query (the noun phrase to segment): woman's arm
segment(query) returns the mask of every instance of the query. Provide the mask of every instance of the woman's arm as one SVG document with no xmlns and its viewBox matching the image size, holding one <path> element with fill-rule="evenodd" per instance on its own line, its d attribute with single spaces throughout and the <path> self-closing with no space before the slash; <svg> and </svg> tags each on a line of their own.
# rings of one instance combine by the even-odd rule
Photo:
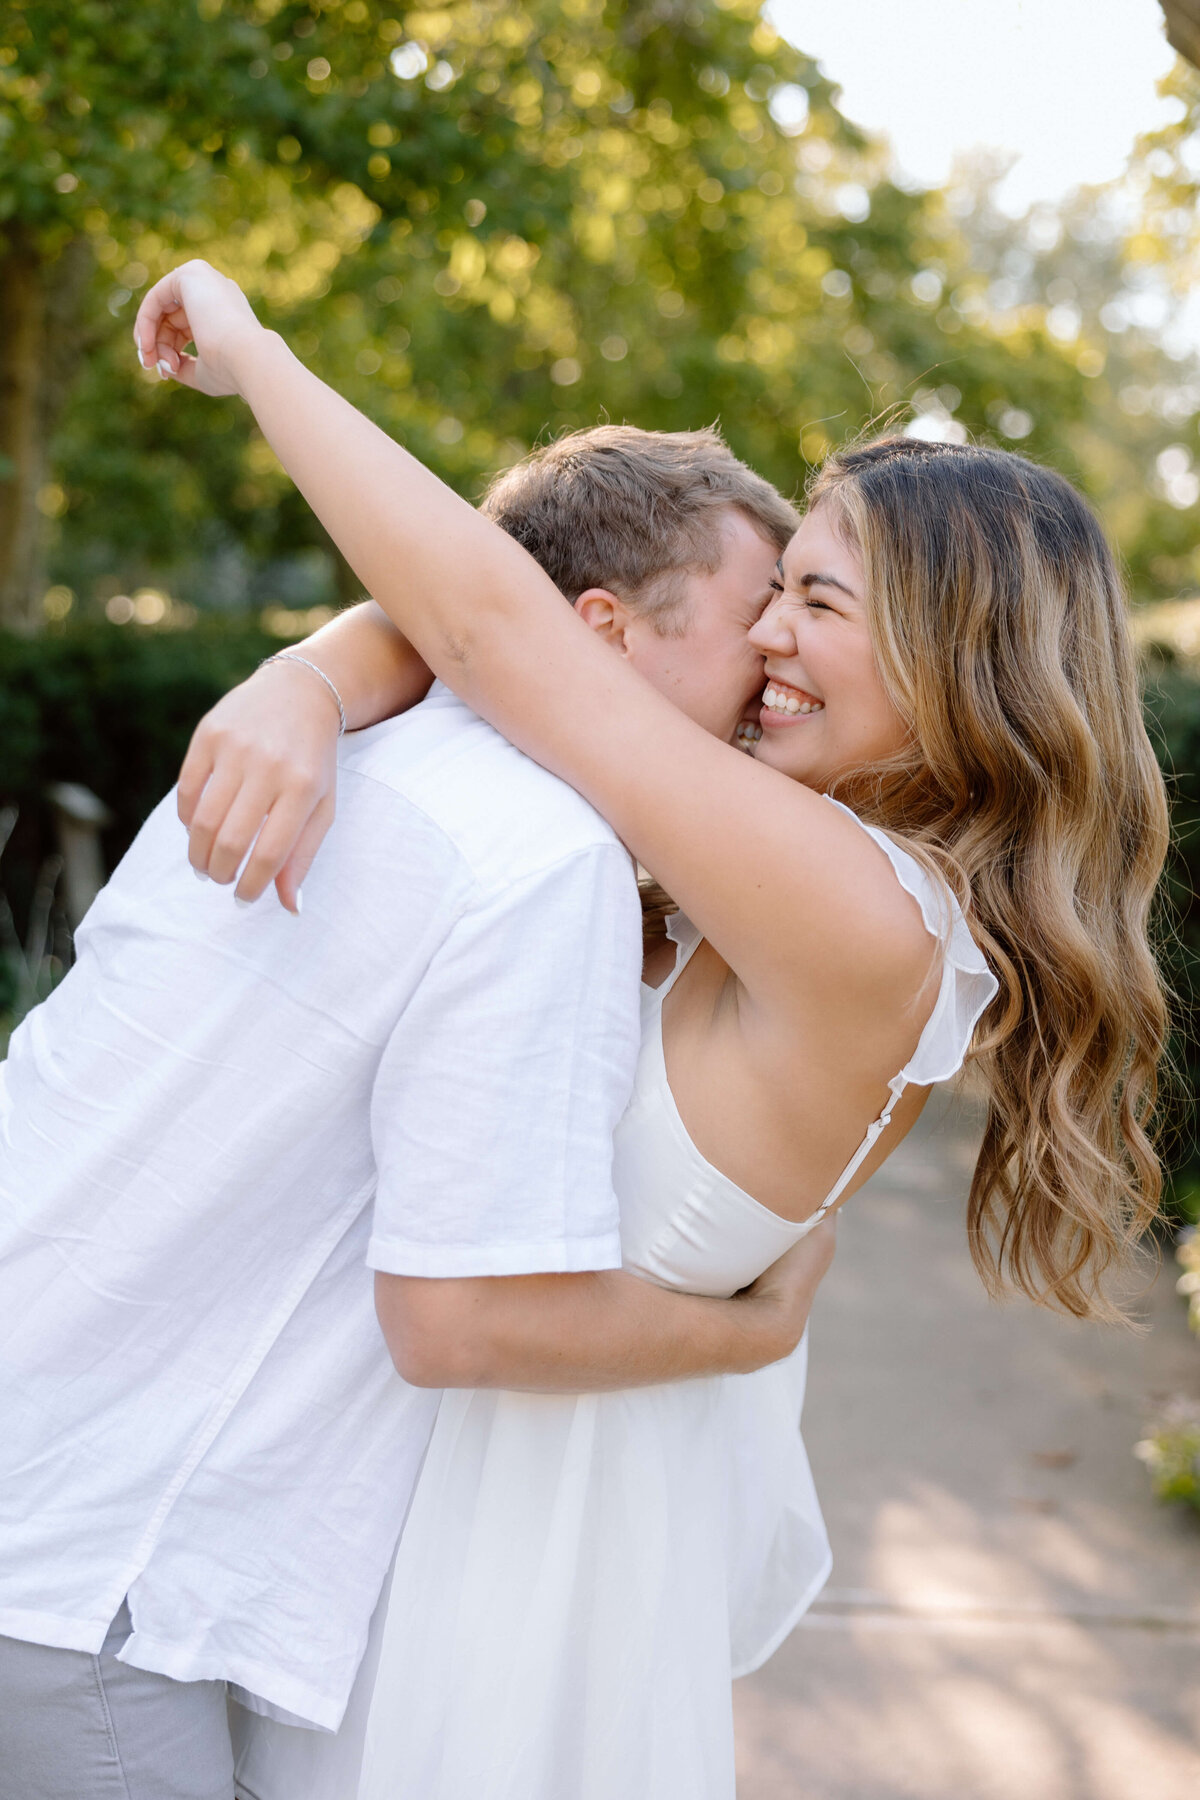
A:
<svg viewBox="0 0 1200 1800">
<path fill-rule="evenodd" d="M 409 709 L 426 695 L 433 679 L 432 671 L 375 601 L 365 600 L 341 613 L 305 639 L 287 648 L 317 663 L 339 690 L 346 713 L 347 730 L 361 729 Z"/>
<path fill-rule="evenodd" d="M 241 393 L 269 442 L 362 581 L 432 669 L 516 744 L 578 789 L 607 817 L 641 862 L 652 868 L 772 1018 L 809 1022 L 813 1007 L 851 1027 L 857 1018 L 899 1018 L 895 1045 L 879 1043 L 881 1058 L 909 1047 L 902 1011 L 928 973 L 929 948 L 923 926 L 865 833 L 813 793 L 718 742 L 686 718 L 591 634 L 529 555 L 303 367 L 275 334 L 261 329 L 239 289 L 204 264 L 190 263 L 162 280 L 144 299 L 136 327 L 141 354 L 164 358 L 184 383 L 210 393 Z"/>
<path fill-rule="evenodd" d="M 197 727 L 181 770 L 178 789 L 178 814 L 189 830 L 189 857 L 195 867 L 220 883 L 232 881 L 255 843 L 238 885 L 239 898 L 256 900 L 273 878 L 283 906 L 297 912 L 302 881 L 334 816 L 339 715 L 330 691 L 303 664 L 286 660 L 268 663 L 218 701 Z M 323 670 L 339 691 L 349 729 L 358 729 L 405 711 L 426 695 L 432 672 L 379 607 L 369 600 L 344 612 L 293 649 Z"/>
</svg>

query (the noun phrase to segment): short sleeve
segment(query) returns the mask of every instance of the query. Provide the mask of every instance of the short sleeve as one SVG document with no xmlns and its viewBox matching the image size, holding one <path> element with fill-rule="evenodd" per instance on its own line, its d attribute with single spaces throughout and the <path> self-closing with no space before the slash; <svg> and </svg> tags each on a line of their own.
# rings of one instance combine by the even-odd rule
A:
<svg viewBox="0 0 1200 1800">
<path fill-rule="evenodd" d="M 886 854 L 902 887 L 917 900 L 927 931 L 943 946 L 943 971 L 938 996 L 913 1056 L 901 1072 L 906 1083 L 925 1085 L 947 1080 L 963 1066 L 978 1021 L 997 993 L 999 985 L 969 929 L 957 899 L 933 880 L 926 869 L 882 831 L 867 824 L 841 803 L 825 795 L 826 800 L 855 821 Z"/>
<path fill-rule="evenodd" d="M 619 1217 L 612 1182 L 613 1132 L 632 1090 L 639 1041 L 640 911 L 632 865 L 618 844 L 583 849 L 466 910 L 438 950 L 385 1048 L 372 1095 L 372 1133 L 378 1180 L 367 1263 L 382 1272 L 429 1277 L 490 1276 L 619 1267 Z"/>
</svg>

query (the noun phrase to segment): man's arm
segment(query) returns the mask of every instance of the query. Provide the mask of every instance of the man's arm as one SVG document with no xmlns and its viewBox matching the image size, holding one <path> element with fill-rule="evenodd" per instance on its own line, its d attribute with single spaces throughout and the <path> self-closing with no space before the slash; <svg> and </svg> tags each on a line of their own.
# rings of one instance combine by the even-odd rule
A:
<svg viewBox="0 0 1200 1800">
<path fill-rule="evenodd" d="M 789 1355 L 801 1338 L 817 1288 L 833 1259 L 836 1224 L 825 1220 L 750 1287 L 730 1300 L 670 1292 L 620 1270 L 447 1281 L 376 1274 L 376 1310 L 398 1372 L 413 1385 L 560 1392 L 602 1391 L 723 1373 L 746 1373 Z"/>
<path fill-rule="evenodd" d="M 376 1077 L 371 1119 L 378 1177 L 368 1261 L 376 1272 L 376 1311 L 400 1374 L 418 1386 L 593 1391 L 755 1368 L 788 1355 L 802 1333 L 813 1292 L 832 1252 L 832 1231 L 812 1234 L 747 1294 L 726 1301 L 668 1291 L 620 1270 L 619 1214 L 612 1186 L 613 1132 L 628 1099 L 637 1055 L 640 916 L 631 864 L 619 845 L 594 842 L 479 900 L 464 912 L 430 962 L 391 1034 Z"/>
<path fill-rule="evenodd" d="M 727 1301 L 670 1292 L 622 1271 L 618 1207 L 612 1184 L 613 1134 L 629 1098 L 638 1052 L 640 913 L 631 861 L 619 844 L 594 838 L 591 817 L 555 800 L 505 756 L 469 765 L 474 786 L 518 779 L 522 788 L 493 798 L 494 820 L 472 825 L 472 836 L 521 831 L 516 878 L 477 891 L 423 972 L 384 1048 L 372 1096 L 372 1133 L 378 1176 L 368 1262 L 376 1272 L 377 1311 L 396 1366 L 415 1385 L 592 1391 L 756 1368 L 787 1355 L 802 1333 L 813 1291 L 831 1252 L 831 1238 L 802 1243 L 754 1291 Z M 555 846 L 555 860 L 538 867 L 539 843 Z M 557 810 L 536 827 L 537 809 L 546 803 Z"/>
</svg>

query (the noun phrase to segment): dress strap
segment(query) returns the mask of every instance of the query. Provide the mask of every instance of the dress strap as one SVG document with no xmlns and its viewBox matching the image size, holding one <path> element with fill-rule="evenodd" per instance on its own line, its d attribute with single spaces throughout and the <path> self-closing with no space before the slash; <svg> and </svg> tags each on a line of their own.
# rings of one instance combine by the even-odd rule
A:
<svg viewBox="0 0 1200 1800">
<path fill-rule="evenodd" d="M 891 1096 L 883 1112 L 869 1127 L 861 1144 L 821 1207 L 811 1214 L 806 1222 L 811 1225 L 818 1223 L 840 1198 L 849 1183 L 869 1154 L 885 1128 L 890 1122 L 895 1105 L 908 1084 L 908 1076 L 904 1071 L 892 1078 L 888 1084 Z"/>
</svg>

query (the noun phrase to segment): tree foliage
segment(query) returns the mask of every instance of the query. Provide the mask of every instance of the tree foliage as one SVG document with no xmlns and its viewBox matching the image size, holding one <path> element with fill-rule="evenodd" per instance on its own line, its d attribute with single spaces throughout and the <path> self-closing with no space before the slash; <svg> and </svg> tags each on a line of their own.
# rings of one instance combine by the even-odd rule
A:
<svg viewBox="0 0 1200 1800">
<path fill-rule="evenodd" d="M 541 435 L 609 416 L 672 429 L 720 419 L 735 448 L 791 493 L 829 446 L 901 404 L 985 433 L 1022 410 L 1038 422 L 1031 444 L 1070 464 L 1069 427 L 1087 406 L 1077 364 L 1035 324 L 1014 335 L 962 302 L 971 280 L 969 241 L 940 196 L 903 192 L 887 178 L 881 152 L 845 121 L 812 62 L 779 38 L 756 0 L 468 0 L 406 13 L 365 0 L 145 0 L 134 10 L 110 0 L 35 1 L 9 16 L 0 83 L 9 129 L 0 148 L 0 207 L 9 244 L 33 245 L 47 270 L 82 245 L 96 269 L 86 300 L 88 354 L 39 492 L 57 579 L 82 593 L 154 578 L 197 600 L 304 590 L 304 566 L 278 562 L 323 540 L 238 410 L 167 392 L 132 369 L 126 332 L 139 291 L 182 253 L 204 253 L 243 282 L 262 312 L 313 364 L 465 491 Z"/>
</svg>

